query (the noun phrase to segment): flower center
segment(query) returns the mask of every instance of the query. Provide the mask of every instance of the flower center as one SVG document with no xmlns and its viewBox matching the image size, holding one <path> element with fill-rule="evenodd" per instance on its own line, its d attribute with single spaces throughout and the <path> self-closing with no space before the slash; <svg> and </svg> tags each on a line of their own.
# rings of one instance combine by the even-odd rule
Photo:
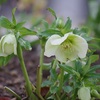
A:
<svg viewBox="0 0 100 100">
<path fill-rule="evenodd" d="M 64 49 L 71 49 L 72 45 L 72 41 L 68 39 L 64 41 L 61 45 Z"/>
</svg>

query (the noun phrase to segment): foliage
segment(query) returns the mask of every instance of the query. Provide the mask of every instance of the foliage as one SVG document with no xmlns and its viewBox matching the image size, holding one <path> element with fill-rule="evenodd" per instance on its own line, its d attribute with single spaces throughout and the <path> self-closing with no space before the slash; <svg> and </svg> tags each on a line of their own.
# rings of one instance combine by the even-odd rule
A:
<svg viewBox="0 0 100 100">
<path fill-rule="evenodd" d="M 89 9 L 89 16 L 87 21 L 86 26 L 89 27 L 90 32 L 91 30 L 92 35 L 94 35 L 94 37 L 99 39 L 100 37 L 100 2 L 97 0 L 90 0 L 88 1 Z M 94 41 L 92 42 L 96 42 L 95 43 L 95 47 L 98 49 L 100 49 L 100 40 L 98 41 L 96 41 L 97 42 Z"/>
<path fill-rule="evenodd" d="M 70 18 L 68 17 L 66 22 L 65 22 L 60 18 L 57 17 L 55 12 L 50 8 L 48 9 L 55 18 L 55 19 L 50 25 L 47 21 L 43 20 L 40 22 L 45 26 L 41 27 L 36 27 L 36 29 L 28 29 L 24 27 L 23 26 L 24 22 L 21 22 L 17 23 L 15 16 L 15 9 L 16 11 L 15 7 L 12 11 L 12 21 L 9 21 L 6 17 L 2 16 L 0 18 L 0 26 L 10 31 L 9 32 L 8 34 L 12 34 L 16 37 L 12 39 L 17 40 L 17 47 L 12 49 L 11 55 L 10 53 L 8 56 L 6 51 L 9 46 L 9 39 L 6 39 L 6 43 L 1 38 L 0 43 L 0 66 L 2 66 L 6 65 L 9 61 L 15 54 L 14 53 L 14 49 L 18 50 L 17 51 L 17 56 L 19 60 L 22 70 L 25 81 L 26 82 L 25 87 L 27 98 L 27 100 L 76 100 L 78 99 L 85 100 L 84 97 L 89 98 L 89 100 L 90 100 L 90 98 L 100 99 L 100 73 L 96 73 L 96 70 L 100 69 L 100 65 L 91 65 L 99 59 L 99 56 L 94 54 L 94 50 L 89 48 L 89 46 L 87 49 L 87 46 L 79 48 L 80 46 L 76 44 L 78 44 L 77 39 L 83 40 L 82 41 L 82 43 L 87 45 L 91 45 L 91 40 L 95 39 L 94 38 L 89 36 L 87 28 L 76 29 L 72 29 L 71 26 L 72 22 Z M 30 81 L 25 65 L 24 61 L 22 48 L 26 49 L 27 50 L 31 50 L 31 46 L 29 42 L 22 38 L 27 35 L 37 35 L 39 39 L 39 43 L 41 47 L 41 51 L 40 58 L 39 66 L 37 68 L 37 79 L 36 84 L 32 84 Z M 71 54 L 71 59 L 69 55 L 64 63 L 56 58 L 61 56 L 56 56 L 56 52 L 53 51 L 55 57 L 52 60 L 52 61 L 46 64 L 44 62 L 44 54 L 46 50 L 46 45 L 51 46 L 52 43 L 53 47 L 57 46 L 56 50 L 57 50 L 61 49 L 61 45 L 64 49 L 65 55 L 67 55 Z M 44 82 L 42 79 L 42 74 L 44 69 L 49 70 L 50 74 L 50 75 Z M 15 92 L 10 89 L 6 87 L 7 90 L 15 96 L 19 100 L 21 100 L 21 97 L 15 93 Z M 71 52 L 71 49 L 72 51 L 74 47 L 76 51 L 76 53 L 72 52 L 72 54 L 70 53 L 68 54 L 68 50 Z M 43 89 L 47 91 L 43 96 L 41 92 Z M 51 40 L 51 36 L 56 37 L 52 40 L 56 40 L 56 43 Z M 84 90 L 85 91 L 88 90 L 88 95 L 85 93 L 83 97 Z M 73 36 L 69 38 L 69 33 Z M 72 43 L 74 39 L 76 43 Z M 6 57 L 3 56 L 3 54 L 7 55 Z M 6 44 L 6 48 L 5 47 L 3 44 Z M 87 53 L 84 53 L 84 49 L 85 51 Z M 46 42 L 50 41 L 50 43 Z M 59 52 L 62 53 L 64 52 Z"/>
</svg>

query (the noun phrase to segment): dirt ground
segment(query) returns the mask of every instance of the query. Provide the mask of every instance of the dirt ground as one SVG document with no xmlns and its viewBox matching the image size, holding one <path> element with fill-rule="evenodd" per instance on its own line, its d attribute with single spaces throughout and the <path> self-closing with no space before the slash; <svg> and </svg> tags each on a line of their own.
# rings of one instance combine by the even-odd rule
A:
<svg viewBox="0 0 100 100">
<path fill-rule="evenodd" d="M 7 66 L 3 67 L 0 68 L 0 97 L 4 96 L 8 96 L 12 97 L 12 95 L 5 90 L 4 87 L 6 86 L 10 88 L 21 96 L 23 97 L 25 93 L 24 94 L 25 90 L 24 92 L 24 86 L 23 84 L 25 83 L 24 80 L 21 69 L 19 62 L 17 58 L 18 57 L 14 57 L 9 63 Z M 35 47 L 31 50 L 33 51 L 26 51 L 23 53 L 25 60 L 26 65 L 29 76 L 32 83 L 35 84 L 36 80 L 36 69 L 38 65 L 39 61 L 39 54 L 36 48 Z"/>
</svg>

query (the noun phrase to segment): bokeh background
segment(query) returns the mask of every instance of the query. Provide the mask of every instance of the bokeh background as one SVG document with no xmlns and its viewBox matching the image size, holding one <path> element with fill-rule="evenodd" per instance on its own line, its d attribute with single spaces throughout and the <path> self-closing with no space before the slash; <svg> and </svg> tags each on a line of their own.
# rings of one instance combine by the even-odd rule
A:
<svg viewBox="0 0 100 100">
<path fill-rule="evenodd" d="M 32 28 L 32 26 L 37 25 L 38 25 L 42 18 L 45 18 L 49 23 L 53 20 L 53 16 L 47 11 L 48 6 L 49 7 L 51 8 L 56 12 L 57 16 L 61 17 L 66 21 L 68 16 L 69 17 L 70 17 L 72 21 L 72 27 L 75 28 L 75 27 L 84 25 L 88 27 L 91 32 L 91 35 L 96 37 L 100 37 L 100 0 L 62 0 L 64 1 L 60 0 L 0 0 L 0 16 L 2 15 L 8 17 L 10 20 L 11 18 L 11 10 L 15 7 L 17 8 L 16 15 L 16 17 L 18 21 L 26 21 L 25 27 Z M 3 29 L 0 29 L 0 35 L 4 34 Z M 98 44 L 97 47 L 99 44 L 98 42 Z"/>
</svg>

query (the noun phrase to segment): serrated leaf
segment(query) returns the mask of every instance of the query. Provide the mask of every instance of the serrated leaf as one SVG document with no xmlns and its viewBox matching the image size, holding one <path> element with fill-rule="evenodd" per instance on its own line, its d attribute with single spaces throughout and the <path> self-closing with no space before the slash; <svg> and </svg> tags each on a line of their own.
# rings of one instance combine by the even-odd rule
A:
<svg viewBox="0 0 100 100">
<path fill-rule="evenodd" d="M 71 31 L 71 26 L 72 22 L 70 18 L 68 16 L 68 19 L 65 24 L 61 31 L 63 34 L 64 34 Z"/>
<path fill-rule="evenodd" d="M 86 76 L 89 78 L 100 78 L 100 73 L 88 73 Z"/>
<path fill-rule="evenodd" d="M 6 17 L 2 16 L 0 18 L 0 26 L 8 29 L 13 29 L 14 27 L 14 26 Z"/>
<path fill-rule="evenodd" d="M 55 17 L 56 20 L 57 18 L 56 14 L 54 10 L 50 8 L 46 9 Z"/>
<path fill-rule="evenodd" d="M 19 38 L 18 41 L 22 47 L 23 47 L 27 50 L 31 50 L 32 48 L 30 44 L 30 42 L 27 42 L 29 41 L 22 39 L 24 38 Z"/>
<path fill-rule="evenodd" d="M 10 60 L 14 55 L 12 55 L 14 54 L 10 55 L 6 57 L 4 57 L 0 56 L 0 67 L 7 65 Z"/>
<path fill-rule="evenodd" d="M 71 67 L 63 64 L 59 64 L 59 68 L 60 67 L 65 71 L 69 73 L 77 76 L 80 77 L 80 74 L 77 72 Z"/>
<path fill-rule="evenodd" d="M 62 36 L 61 32 L 59 30 L 53 29 L 47 29 L 47 30 L 40 33 L 38 34 L 41 35 L 45 37 L 51 36 L 52 35 L 57 34 Z"/>
<path fill-rule="evenodd" d="M 28 29 L 24 27 L 20 28 L 18 31 L 20 32 L 21 36 L 31 35 L 35 35 L 38 34 L 34 31 Z"/>
<path fill-rule="evenodd" d="M 15 16 L 16 8 L 13 8 L 12 13 L 12 21 L 15 26 L 16 24 L 16 20 Z"/>
<path fill-rule="evenodd" d="M 96 66 L 92 66 L 88 72 L 88 73 L 93 72 L 99 69 L 100 69 L 100 65 L 94 65 Z"/>
</svg>

